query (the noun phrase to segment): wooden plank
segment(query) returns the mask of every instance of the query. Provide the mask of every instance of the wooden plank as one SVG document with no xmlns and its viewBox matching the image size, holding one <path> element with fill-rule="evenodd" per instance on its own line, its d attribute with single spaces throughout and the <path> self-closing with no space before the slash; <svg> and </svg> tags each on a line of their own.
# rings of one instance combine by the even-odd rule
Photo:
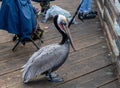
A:
<svg viewBox="0 0 120 88">
<path fill-rule="evenodd" d="M 104 19 L 110 27 L 108 28 L 112 29 L 114 24 L 114 22 L 111 17 L 107 8 L 106 6 L 104 10 L 105 10 L 104 17 L 105 15 Z"/>
<path fill-rule="evenodd" d="M 106 16 L 106 22 L 105 26 L 107 23 L 109 31 L 111 33 L 109 33 L 111 36 L 111 38 L 116 40 L 118 48 L 119 46 L 119 42 L 120 44 L 119 39 L 119 38 L 117 34 L 111 19 L 109 14 L 107 14 L 108 10 L 107 12 L 107 8 L 106 11 L 105 11 L 107 15 Z M 108 17 L 108 15 L 109 15 L 109 16 Z"/>
<path fill-rule="evenodd" d="M 102 19 L 103 17 L 103 12 L 104 4 L 103 7 L 100 3 L 100 0 L 97 0 L 96 3 L 97 3 L 98 9 L 100 11 L 100 15 Z"/>
<path fill-rule="evenodd" d="M 54 28 L 56 30 L 48 30 L 48 32 L 45 32 L 43 36 L 43 41 L 48 40 L 52 39 L 50 38 L 55 38 L 56 35 L 56 38 L 61 36 L 60 35 L 56 29 Z M 82 33 L 83 30 L 87 29 L 90 31 L 90 29 L 92 29 L 91 31 L 93 31 L 97 29 L 95 28 L 99 26 L 95 25 L 91 25 L 87 27 L 82 27 L 86 24 L 82 25 L 81 24 L 81 28 L 75 27 L 79 25 L 73 25 L 74 29 L 70 31 L 73 33 L 75 32 L 79 33 Z M 7 42 L 12 41 L 13 35 L 5 34 L 7 35 L 1 36 L 0 43 L 3 43 Z M 95 24 L 96 24 L 96 23 L 95 22 Z M 54 25 L 53 24 L 53 26 L 54 26 Z M 1 33 L 2 33 L 2 32 L 1 31 Z M 47 36 L 46 37 L 46 35 L 47 35 Z M 54 36 L 53 37 L 53 35 L 54 35 Z M 89 28 L 89 29 L 88 29 L 88 28 Z"/>
<path fill-rule="evenodd" d="M 118 80 L 114 80 L 116 81 L 113 81 L 103 86 L 97 88 L 119 88 L 120 86 L 120 82 L 119 84 Z"/>
<path fill-rule="evenodd" d="M 113 23 L 111 19 L 110 14 L 107 13 L 108 11 L 106 7 L 105 11 L 107 15 L 106 17 L 108 20 L 106 20 L 107 25 L 108 24 L 109 30 L 106 28 L 108 31 L 107 31 L 105 32 L 109 33 L 107 32 L 110 31 L 109 36 L 108 34 L 109 37 L 109 42 L 111 43 L 109 43 L 111 46 L 112 55 L 114 55 L 112 57 L 114 58 L 113 62 L 116 61 L 118 62 L 116 62 L 117 66 L 118 72 L 118 77 L 120 74 L 119 70 L 120 68 L 119 60 L 117 60 L 117 56 L 119 56 L 119 54 L 115 54 L 117 53 L 115 51 L 116 47 L 114 47 L 113 43 L 113 39 L 116 40 L 117 46 L 119 50 L 120 44 L 119 38 L 115 30 Z M 111 39 L 110 37 L 111 35 Z M 109 18 L 107 18 L 107 17 L 108 17 Z"/>
<path fill-rule="evenodd" d="M 111 5 L 111 7 L 118 18 L 120 16 L 120 12 L 118 10 L 115 5 L 116 4 L 112 2 L 112 0 L 109 1 Z"/>
<path fill-rule="evenodd" d="M 64 78 L 65 81 L 63 83 L 76 78 L 76 77 L 81 76 L 88 73 L 98 69 L 103 68 L 103 67 L 108 65 L 111 64 L 111 61 L 107 60 L 107 57 L 106 60 L 104 55 L 98 55 L 98 56 L 90 58 L 86 60 L 84 60 L 80 62 L 73 65 L 68 65 L 66 66 L 65 64 L 56 72 L 59 73 L 60 76 Z M 20 88 L 29 88 L 27 87 L 32 88 L 49 88 L 51 86 L 51 88 L 53 88 L 52 86 L 55 86 L 59 84 L 60 86 L 60 83 L 51 83 L 47 81 L 45 81 L 45 78 L 41 79 L 40 80 L 40 81 L 27 84 L 29 85 L 25 85 L 21 82 L 23 81 L 18 77 L 16 77 L 17 78 L 16 80 L 19 80 L 15 82 L 13 82 L 16 79 L 14 79 L 13 78 L 18 75 L 20 76 L 21 74 L 21 72 L 17 71 L 17 72 L 4 75 L 3 77 L 2 75 L 2 78 L 6 78 L 6 80 L 1 79 L 1 83 L 4 84 L 6 84 L 6 86 L 9 86 L 9 83 L 11 87 L 8 88 L 15 88 L 13 87 Z M 13 81 L 7 81 L 8 80 L 7 77 L 11 78 L 10 80 L 11 80 L 13 79 L 13 80 Z M 75 57 L 78 58 L 80 57 Z M 11 75 L 13 76 L 8 76 Z M 66 64 L 68 64 L 67 62 Z"/>
<path fill-rule="evenodd" d="M 16 56 L 16 59 L 15 56 L 13 55 L 17 55 L 16 54 L 11 54 L 14 56 L 12 59 L 12 56 L 7 55 L 9 56 L 7 57 L 4 57 L 3 60 L 5 58 L 6 60 L 4 63 L 0 64 L 0 67 L 2 67 L 0 71 L 1 71 L 0 75 L 1 75 L 14 70 L 15 69 L 14 64 L 10 64 L 13 63 L 17 63 L 18 62 L 20 63 L 16 64 L 16 67 L 19 67 L 16 69 L 19 69 L 24 63 L 25 65 L 26 60 L 28 59 L 31 54 L 32 53 L 28 53 L 28 55 L 24 54 L 26 55 L 22 54 L 24 52 L 21 52 L 21 55 L 20 53 L 18 57 Z M 90 46 L 95 44 L 101 41 L 101 39 L 100 38 L 92 37 L 94 38 L 89 37 L 89 38 L 85 40 L 84 38 L 84 40 L 80 42 L 81 41 L 78 41 L 74 44 L 76 44 L 76 48 L 77 50 Z M 9 68 L 6 68 L 7 65 Z M 90 40 L 92 41 L 87 41 Z M 10 59 L 11 57 L 11 60 L 8 59 Z M 4 69 L 5 68 L 7 69 Z"/>
<path fill-rule="evenodd" d="M 30 43 L 30 44 L 26 44 L 26 46 L 24 47 L 23 46 L 18 46 L 16 52 L 12 52 L 10 47 L 14 47 L 12 46 L 12 43 L 9 43 L 9 44 L 1 44 L 1 47 L 4 47 L 5 50 L 2 49 L 2 50 L 0 50 L 1 53 L 0 54 L 1 55 L 0 61 L 5 60 L 4 58 L 6 58 L 6 59 L 10 57 L 13 57 L 14 58 L 14 56 L 21 55 L 23 52 L 25 53 L 28 52 L 28 55 L 29 53 L 33 53 L 34 51 L 36 51 L 36 48 L 33 46 L 33 44 Z M 77 44 L 78 43 L 81 41 L 81 42 L 83 41 L 86 42 L 87 45 L 89 46 L 89 40 L 92 40 L 92 39 L 87 39 L 85 37 L 82 37 L 82 36 L 79 37 L 81 40 L 77 40 L 77 42 L 76 42 L 76 47 L 78 47 L 79 50 L 82 47 L 83 49 L 85 46 L 84 45 L 85 43 L 83 44 L 81 43 L 80 44 L 82 44 L 82 46 L 81 47 L 79 47 L 81 45 Z M 99 38 L 98 33 L 96 34 L 96 36 L 95 35 L 94 36 L 92 35 L 92 36 L 87 36 L 87 33 L 86 33 L 86 37 L 93 38 L 97 37 L 97 39 L 94 39 L 98 41 L 94 41 L 91 43 L 91 45 L 98 43 L 98 42 L 102 42 L 104 40 Z M 55 40 L 57 42 L 59 41 L 59 38 L 51 40 L 49 42 L 47 41 L 43 44 L 46 45 L 54 42 Z M 82 47 L 83 45 L 84 47 Z M 22 51 L 20 49 L 22 49 Z M 83 38 L 83 39 L 80 38 Z M 87 42 L 88 42 L 88 45 Z M 9 52 L 9 53 L 8 53 Z"/>
<path fill-rule="evenodd" d="M 89 42 L 89 40 L 87 40 L 88 37 L 92 37 L 93 38 L 94 37 L 100 38 L 102 35 L 99 35 L 99 33 L 96 32 L 96 33 L 94 32 L 94 34 L 89 34 L 87 35 L 87 33 L 86 33 L 86 36 L 84 35 L 84 36 L 81 36 L 82 34 L 78 34 L 78 36 L 76 36 L 77 33 L 75 33 L 75 35 L 72 35 L 72 36 L 74 40 L 73 40 L 75 43 L 77 43 L 83 40 L 84 41 L 87 40 Z M 58 38 L 52 39 L 50 41 L 47 41 L 44 43 L 44 45 L 50 44 L 54 42 L 56 43 L 59 42 L 61 40 L 61 37 Z M 101 40 L 103 40 L 102 38 Z M 79 45 L 79 44 L 78 44 Z M 76 45 L 77 46 L 77 45 Z M 76 47 L 77 48 L 77 47 Z"/>
<path fill-rule="evenodd" d="M 36 49 L 33 45 L 34 44 L 28 43 L 25 47 L 25 48 L 20 45 L 14 53 L 10 51 L 12 46 L 14 43 L 12 42 L 0 44 L 0 68 L 0 72 L 2 72 L 0 78 L 0 87 L 3 88 L 56 88 L 58 85 L 58 87 L 63 84 L 68 85 L 71 83 L 75 84 L 75 81 L 77 80 L 80 80 L 81 85 L 86 87 L 86 88 L 90 86 L 88 85 L 93 85 L 89 87 L 95 88 L 94 87 L 93 84 L 96 87 L 103 85 L 112 81 L 114 78 L 112 79 L 111 75 L 107 74 L 105 74 L 107 70 L 112 63 L 111 62 L 111 58 L 108 58 L 107 55 L 107 50 L 101 48 L 102 45 L 106 45 L 102 42 L 104 42 L 104 39 L 101 39 L 98 37 L 103 36 L 102 32 L 97 30 L 97 29 L 101 29 L 99 22 L 98 18 L 94 19 L 88 20 L 83 23 L 78 20 L 79 24 L 75 25 L 72 25 L 70 29 L 71 29 L 72 34 L 77 50 L 76 52 L 73 52 L 71 48 L 70 54 L 68 59 L 65 63 L 57 72 L 61 77 L 65 78 L 65 81 L 61 83 L 53 83 L 46 81 L 46 80 L 43 76 L 38 82 L 34 82 L 27 84 L 23 84 L 21 77 L 20 67 L 27 61 L 30 56 Z M 60 36 L 57 32 L 56 30 L 52 30 L 52 31 L 49 29 L 55 29 L 55 28 L 53 24 L 51 26 L 52 21 L 51 20 L 47 22 L 49 23 L 43 24 L 40 25 L 43 27 L 48 26 L 48 27 L 47 31 L 45 28 L 45 32 L 43 38 L 43 40 L 46 42 L 41 46 L 43 46 L 56 42 L 60 41 L 61 37 Z M 57 0 L 59 1 L 52 2 L 52 4 L 56 4 L 68 10 L 70 10 L 71 13 L 74 14 L 75 8 L 73 8 L 73 6 L 77 8 L 78 0 L 74 1 L 74 4 L 72 0 Z M 40 7 L 39 4 L 40 3 L 36 3 L 35 7 Z M 79 86 L 79 81 L 76 82 L 76 84 L 77 82 Z M 70 88 L 72 88 L 72 86 L 67 87 Z M 63 3 L 65 4 L 67 5 L 63 5 Z M 72 8 L 71 6 L 72 4 Z M 83 78 L 83 82 L 82 80 Z"/>
<path fill-rule="evenodd" d="M 102 69 L 95 71 L 89 74 L 87 74 L 83 76 L 77 77 L 76 79 L 66 82 L 66 83 L 55 86 L 57 88 L 100 88 L 98 87 L 109 82 L 115 80 L 115 76 L 114 78 L 113 73 L 111 70 L 112 70 L 112 66 L 107 66 L 109 67 L 106 67 Z M 113 88 L 115 87 L 110 87 Z"/>
<path fill-rule="evenodd" d="M 14 45 L 11 43 L 8 44 L 7 42 L 6 44 L 0 44 L 1 47 L 0 46 L 1 50 L 0 51 L 1 53 L 0 54 L 2 56 L 0 57 L 0 61 L 5 60 L 4 58 L 6 58 L 7 59 L 7 56 L 8 56 L 8 59 L 9 57 L 12 57 L 16 55 L 17 56 L 17 55 L 21 55 L 24 52 L 25 53 L 25 52 L 28 52 L 29 53 L 30 51 L 33 52 L 37 49 L 35 48 L 31 42 L 30 44 L 26 44 L 25 49 L 24 49 L 24 47 L 20 46 L 18 46 L 16 52 L 13 52 L 11 51 L 11 46 Z M 85 41 L 88 42 L 90 39 L 87 39 L 87 38 L 96 37 L 98 36 L 98 38 L 99 38 L 99 34 L 97 32 L 94 32 L 92 33 L 89 30 L 87 34 L 87 31 L 84 31 L 82 34 L 76 34 L 76 33 L 73 35 L 73 37 L 75 39 L 75 41 L 78 41 L 76 42 L 76 49 L 78 47 L 79 50 L 79 44 L 77 44 L 77 42 L 81 41 L 82 42 L 82 41 Z M 53 42 L 57 42 L 60 41 L 61 38 L 55 38 L 45 42 L 44 45 L 42 45 L 41 47 L 49 44 L 52 44 Z M 97 41 L 101 40 L 102 41 L 103 39 L 98 39 Z M 22 51 L 21 50 L 19 50 L 21 47 Z M 88 34 L 88 33 L 91 33 L 91 34 Z M 76 35 L 79 35 L 79 36 L 76 36 Z M 4 48 L 3 50 L 2 48 Z M 91 43 L 92 44 L 92 43 Z M 32 50 L 32 51 L 31 50 Z M 9 52 L 9 53 L 8 53 Z M 12 56 L 11 56 L 12 55 Z"/>
<path fill-rule="evenodd" d="M 115 2 L 112 0 L 105 0 L 104 15 L 104 21 L 102 18 L 104 25 L 103 23 L 105 30 L 106 33 L 105 34 L 107 38 L 107 44 L 110 44 L 108 46 L 110 50 L 110 52 L 112 56 L 113 60 L 112 58 L 113 62 L 116 62 L 117 67 L 118 71 L 118 78 L 120 73 L 119 72 L 120 67 L 119 60 L 116 59 L 119 58 L 119 54 L 118 50 L 119 52 L 120 43 L 118 35 L 116 32 L 115 27 L 114 29 L 114 24 L 115 18 L 116 20 L 119 15 L 120 14 L 116 11 L 118 10 L 114 8 L 117 8 L 115 6 Z M 117 48 L 116 46 L 115 48 L 115 44 L 116 43 Z M 115 42 L 114 44 L 114 40 Z"/>
<path fill-rule="evenodd" d="M 54 28 L 55 30 L 53 30 L 52 29 L 47 31 L 49 31 L 44 33 L 44 35 L 43 35 L 43 41 L 51 39 L 51 38 L 55 38 L 56 35 L 56 38 L 61 36 L 60 35 L 57 30 Z M 98 27 L 97 25 L 91 25 L 87 27 L 84 27 L 81 25 L 81 28 L 75 28 L 73 30 L 71 30 L 71 32 L 73 34 L 73 33 L 77 32 L 77 33 L 82 33 L 82 31 L 84 31 L 85 29 L 90 31 L 91 30 L 91 31 L 95 31 L 97 26 Z M 5 43 L 6 42 L 12 41 L 13 35 L 11 35 L 7 33 L 7 34 L 4 34 L 4 32 L 3 31 L 0 32 L 1 34 L 4 34 L 4 36 L 3 35 L 1 35 L 0 43 Z M 75 25 L 73 27 L 75 27 Z M 54 26 L 54 25 L 53 26 Z M 76 25 L 77 26 L 77 25 Z M 89 28 L 89 29 L 88 28 Z M 92 29 L 92 30 L 91 29 Z M 47 35 L 47 36 L 46 35 Z M 53 36 L 54 35 L 54 36 Z"/>
<path fill-rule="evenodd" d="M 117 21 L 120 27 L 120 15 L 117 19 Z"/>
<path fill-rule="evenodd" d="M 97 28 L 99 24 L 95 23 L 97 22 L 95 20 L 93 24 L 91 22 L 90 25 L 91 23 L 90 27 L 88 24 L 90 22 L 86 22 L 83 24 L 79 24 L 71 26 L 71 27 L 70 30 L 71 28 L 71 33 L 72 33 L 76 32 L 81 34 L 83 30 L 84 31 L 86 29 L 90 30 L 93 31 L 97 29 L 95 28 Z M 43 41 L 48 40 L 52 38 L 53 38 L 57 37 L 55 38 L 60 37 L 60 35 L 56 29 L 53 24 L 48 26 L 50 28 L 46 30 L 45 31 L 43 37 Z M 0 43 L 4 43 L 7 42 L 12 41 L 13 34 L 11 37 L 10 34 L 6 33 L 8 34 L 4 34 L 4 31 L 1 31 L 1 35 L 3 32 L 4 36 L 1 36 Z M 81 27 L 80 29 L 78 25 L 81 25 Z M 46 24 L 42 24 L 43 26 Z M 88 25 L 87 27 L 84 25 Z M 97 25 L 94 25 L 95 24 Z M 88 29 L 88 28 L 89 28 L 90 29 Z M 53 29 L 55 30 L 52 30 Z M 46 31 L 47 31 L 47 32 L 46 33 Z M 47 36 L 46 37 L 46 35 L 47 35 Z M 54 35 L 54 36 L 53 37 L 53 35 Z"/>
<path fill-rule="evenodd" d="M 110 47 L 111 49 L 113 54 L 115 55 L 115 52 L 112 50 L 114 50 L 113 39 L 108 27 L 105 21 L 104 24 L 104 25 L 106 33 L 106 38 L 108 38 L 108 43 L 109 41 Z M 114 60 L 113 61 L 114 63 Z"/>
<path fill-rule="evenodd" d="M 100 4 L 100 1 L 102 0 L 96 0 L 96 2 L 98 9 L 98 15 L 102 28 L 103 26 L 103 20 L 104 18 L 103 19 L 104 9 L 103 11 L 104 5 L 103 8 Z"/>
<path fill-rule="evenodd" d="M 102 44 L 97 44 L 97 45 L 94 45 L 87 48 L 85 48 L 78 51 L 78 52 L 72 53 L 70 54 L 70 56 L 69 56 L 70 58 L 66 61 L 66 63 L 69 63 L 71 66 L 73 63 L 77 63 L 79 61 L 79 62 L 86 59 L 89 59 L 91 57 L 91 58 L 94 57 L 100 54 L 101 55 L 102 53 L 105 53 L 105 51 L 103 51 L 103 49 L 101 48 Z M 13 62 L 14 63 L 20 62 L 21 63 L 20 61 L 17 61 L 15 62 L 13 60 L 10 60 L 10 62 L 8 63 Z M 21 77 L 21 75 L 18 74 L 16 78 Z M 17 72 L 10 73 L 11 74 L 14 76 L 13 74 Z M 17 69 L 17 66 L 14 66 L 14 68 L 16 68 Z M 9 78 L 11 78 L 10 75 L 8 75 Z M 76 57 L 79 57 L 79 59 L 76 58 Z M 17 58 L 14 58 L 15 61 Z M 90 51 L 90 52 L 87 52 L 87 51 Z M 69 67 L 69 66 L 66 66 L 66 67 Z M 7 65 L 9 67 L 9 65 Z M 18 66 L 19 68 L 20 66 Z M 6 76 L 5 78 L 7 78 Z M 15 64 L 12 64 L 15 65 Z M 20 75 L 18 76 L 18 75 Z M 13 80 L 14 81 L 14 79 Z M 92 51 L 91 50 L 92 50 Z M 99 51 L 99 52 L 98 52 Z M 93 53 L 94 53 L 94 54 Z M 91 56 L 90 55 L 91 55 Z M 21 58 L 20 58 L 21 59 Z M 27 59 L 27 58 L 26 59 Z M 19 64 L 19 63 L 18 63 Z M 9 73 L 8 73 L 9 74 Z M 4 77 L 4 76 L 3 76 Z M 5 81 L 5 80 L 4 81 Z"/>
<path fill-rule="evenodd" d="M 83 24 L 79 23 L 79 24 L 73 25 L 70 27 L 72 35 L 76 32 L 81 34 L 83 31 L 86 31 L 87 32 L 86 30 L 90 31 L 91 30 L 91 31 L 95 31 L 97 27 L 98 28 L 99 26 L 98 26 L 99 24 L 96 23 L 96 21 L 93 22 L 90 22 L 89 21 L 87 22 L 86 20 L 85 23 L 82 23 Z M 54 26 L 54 25 L 48 25 L 48 27 L 49 29 L 47 29 L 47 32 L 44 33 L 43 40 L 48 40 L 56 37 L 56 38 L 60 36 L 60 35 Z M 86 25 L 88 25 L 86 26 Z M 81 26 L 79 27 L 79 26 Z M 98 21 L 97 21 L 98 22 Z M 96 25 L 95 24 L 96 24 Z M 52 26 L 52 27 L 51 27 Z M 89 33 L 89 32 L 88 32 Z M 54 36 L 53 36 L 54 35 Z"/>
<path fill-rule="evenodd" d="M 104 0 L 96 0 L 99 1 L 100 4 L 103 10 L 104 7 Z"/>
<path fill-rule="evenodd" d="M 6 51 L 1 53 L 0 61 L 1 63 L 6 62 L 10 62 L 8 61 L 14 60 L 22 59 L 22 57 L 27 56 L 29 57 L 35 50 L 33 52 L 33 49 L 36 49 L 34 47 L 30 46 L 28 47 L 24 49 L 24 48 L 21 50 L 17 50 L 17 51 L 13 53 L 11 50 L 7 51 L 9 53 L 7 54 L 8 53 L 4 54 Z M 100 38 L 100 41 L 98 38 L 97 41 L 92 41 L 91 44 L 89 44 L 90 42 L 87 41 L 90 39 L 85 40 L 84 38 L 83 43 L 81 43 L 82 41 L 82 39 L 79 45 L 76 43 L 76 44 L 78 48 L 77 47 L 78 50 L 83 48 L 88 47 L 95 44 L 102 42 Z M 95 40 L 94 37 L 93 39 Z M 25 54 L 23 54 L 24 52 Z M 91 38 L 91 37 L 90 36 L 90 38 Z M 79 42 L 79 41 L 78 40 L 78 42 Z M 80 46 L 81 46 L 81 47 L 80 48 Z M 32 50 L 32 51 L 31 52 L 31 50 Z M 71 51 L 72 51 L 72 50 L 71 49 Z M 11 53 L 10 54 L 10 52 L 11 52 Z M 26 53 L 26 52 L 27 52 L 28 53 Z M 16 59 L 15 58 L 16 56 Z"/>
<path fill-rule="evenodd" d="M 106 0 L 105 3 L 105 5 L 108 10 L 110 16 L 113 22 L 114 22 L 114 21 L 116 17 L 116 15 L 112 7 L 111 8 L 111 3 L 113 3 L 113 1 L 109 0 L 111 1 Z"/>
<path fill-rule="evenodd" d="M 11 41 L 13 36 L 14 35 L 10 34 L 3 30 L 0 30 L 0 43 L 3 43 Z"/>
</svg>

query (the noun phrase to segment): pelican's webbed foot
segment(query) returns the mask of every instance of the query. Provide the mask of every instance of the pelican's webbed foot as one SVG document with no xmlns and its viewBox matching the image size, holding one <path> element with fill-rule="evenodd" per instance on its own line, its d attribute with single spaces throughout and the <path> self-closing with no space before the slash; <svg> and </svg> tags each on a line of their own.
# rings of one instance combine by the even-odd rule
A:
<svg viewBox="0 0 120 88">
<path fill-rule="evenodd" d="M 60 78 L 57 74 L 53 73 L 48 73 L 46 76 L 48 80 L 48 81 L 55 82 L 62 82 L 63 80 L 63 78 Z"/>
</svg>

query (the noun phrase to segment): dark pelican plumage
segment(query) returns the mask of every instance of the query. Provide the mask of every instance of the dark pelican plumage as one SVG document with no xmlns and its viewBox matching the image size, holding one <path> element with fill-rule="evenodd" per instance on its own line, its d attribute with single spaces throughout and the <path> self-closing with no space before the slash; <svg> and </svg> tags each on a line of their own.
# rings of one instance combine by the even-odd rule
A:
<svg viewBox="0 0 120 88">
<path fill-rule="evenodd" d="M 62 80 L 58 75 L 51 73 L 56 70 L 64 63 L 68 56 L 70 48 L 70 43 L 75 51 L 75 49 L 73 45 L 70 33 L 68 28 L 68 24 L 67 20 L 64 16 L 60 15 L 56 15 L 54 18 L 54 22 L 55 26 L 57 29 L 62 35 L 62 41 L 60 43 L 56 44 L 51 44 L 43 47 L 32 55 L 28 61 L 23 67 L 22 72 L 23 70 L 23 81 L 26 83 L 33 80 L 33 79 L 37 79 L 40 75 L 45 74 L 49 81 L 62 81 Z"/>
</svg>

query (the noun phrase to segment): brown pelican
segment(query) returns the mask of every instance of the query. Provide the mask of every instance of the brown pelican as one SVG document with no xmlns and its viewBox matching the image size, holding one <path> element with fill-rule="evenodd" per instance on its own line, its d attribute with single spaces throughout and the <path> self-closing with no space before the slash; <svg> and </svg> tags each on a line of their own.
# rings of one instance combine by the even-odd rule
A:
<svg viewBox="0 0 120 88">
<path fill-rule="evenodd" d="M 38 79 L 39 76 L 45 74 L 49 81 L 56 82 L 64 81 L 57 75 L 52 72 L 56 70 L 64 63 L 68 56 L 70 48 L 70 43 L 72 47 L 75 50 L 71 37 L 68 27 L 68 23 L 66 17 L 61 15 L 56 15 L 54 18 L 54 22 L 55 26 L 57 29 L 62 35 L 62 41 L 60 43 L 56 44 L 51 44 L 44 47 L 43 47 L 33 54 L 28 61 L 23 67 L 22 72 L 23 70 L 23 79 L 24 83 L 26 83 L 30 81 L 33 81 L 33 79 Z"/>
</svg>

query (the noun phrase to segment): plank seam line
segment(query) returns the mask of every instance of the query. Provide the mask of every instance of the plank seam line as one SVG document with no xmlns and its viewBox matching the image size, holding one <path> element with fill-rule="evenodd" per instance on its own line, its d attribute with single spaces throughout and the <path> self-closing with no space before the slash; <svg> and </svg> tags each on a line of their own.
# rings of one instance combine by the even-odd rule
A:
<svg viewBox="0 0 120 88">
<path fill-rule="evenodd" d="M 0 74 L 0 76 L 2 76 L 16 71 L 21 70 L 21 68 L 17 68 L 17 69 L 10 71 Z M 84 61 L 91 58 L 101 55 L 104 55 L 105 53 L 106 52 L 98 54 L 97 54 L 93 56 L 85 58 L 85 60 L 82 60 L 79 62 Z M 75 65 L 73 64 L 75 63 L 71 64 L 71 65 Z M 76 64 L 79 63 L 78 61 Z"/>
<path fill-rule="evenodd" d="M 101 43 L 102 44 L 106 44 L 106 42 L 104 41 L 100 41 L 98 42 L 93 44 L 89 44 L 88 46 L 80 48 L 77 50 L 76 51 L 87 48 Z M 75 53 L 73 51 L 70 53 Z"/>
<path fill-rule="evenodd" d="M 0 74 L 0 76 L 1 76 L 11 73 L 22 69 L 20 68 L 10 71 L 6 72 L 7 73 Z"/>
<path fill-rule="evenodd" d="M 84 61 L 91 58 L 101 55 L 105 55 L 105 52 L 102 53 L 98 54 L 97 54 L 93 56 L 85 58 L 85 60 L 82 60 L 79 62 Z M 13 72 L 20 70 L 22 68 L 20 68 L 10 71 L 0 74 L 0 76 L 2 76 L 10 73 Z M 71 64 L 72 65 L 75 63 Z M 77 63 L 78 63 L 78 62 L 77 61 Z"/>
<path fill-rule="evenodd" d="M 106 83 L 101 85 L 98 87 L 96 88 L 100 88 L 106 85 L 118 80 L 118 78 L 114 78 L 116 79 L 110 81 Z"/>
<path fill-rule="evenodd" d="M 12 72 L 14 72 L 20 70 L 22 68 L 20 68 L 10 71 L 0 74 L 0 76 L 8 74 Z M 88 57 L 84 60 L 86 60 L 90 58 L 95 57 L 99 55 L 101 55 L 106 53 L 108 52 L 104 52 L 90 57 Z M 70 55 L 73 56 L 75 55 Z M 92 44 L 91 46 L 93 46 Z M 82 49 L 84 49 L 83 47 Z M 83 59 L 82 61 L 84 61 Z M 96 43 L 96 45 L 97 45 L 97 44 Z M 89 46 L 88 45 L 88 47 L 89 47 Z M 72 53 L 72 52 L 71 51 L 71 53 Z M 80 60 L 80 62 L 81 62 L 81 61 Z"/>
<path fill-rule="evenodd" d="M 86 73 L 77 77 L 70 79 L 64 82 L 54 86 L 55 87 L 60 86 L 58 85 L 64 84 L 73 80 L 77 79 L 81 77 L 92 73 L 102 69 L 110 66 L 114 64 L 115 63 L 110 63 L 112 64 L 109 64 L 105 66 L 94 70 Z"/>
<path fill-rule="evenodd" d="M 102 41 L 101 41 L 99 42 L 98 42 L 89 46 L 84 47 L 77 50 L 78 51 L 82 49 L 84 49 L 92 46 L 97 45 L 100 43 L 102 44 L 100 45 L 105 44 L 107 44 Z M 69 53 L 71 54 L 75 52 L 73 52 L 73 51 Z M 28 49 L 30 47 L 29 45 Z M 4 61 L 2 60 L 0 60 L 0 61 Z M 72 56 L 74 55 L 69 55 Z"/>
<path fill-rule="evenodd" d="M 72 63 L 71 65 L 77 64 L 81 62 L 83 62 L 92 58 L 102 55 L 106 55 L 106 52 L 103 52 L 89 57 L 87 57 L 85 58 L 76 62 L 77 63 Z M 112 59 L 111 58 L 111 60 L 112 60 Z"/>
</svg>

